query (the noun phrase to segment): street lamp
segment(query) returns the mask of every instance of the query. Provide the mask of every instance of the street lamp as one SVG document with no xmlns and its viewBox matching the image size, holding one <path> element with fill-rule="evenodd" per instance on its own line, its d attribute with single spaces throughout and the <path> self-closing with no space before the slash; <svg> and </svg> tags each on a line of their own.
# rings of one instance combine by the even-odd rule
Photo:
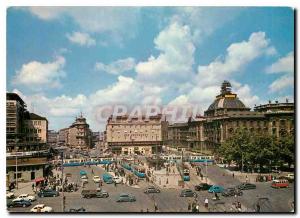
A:
<svg viewBox="0 0 300 218">
<path fill-rule="evenodd" d="M 63 172 L 64 166 L 63 168 L 63 163 L 64 155 L 62 150 L 61 155 L 61 170 L 62 176 L 61 174 L 62 178 L 62 199 L 63 197 L 62 204 L 62 212 L 64 212 L 65 207 L 65 203 L 64 188 L 64 181 Z"/>
</svg>

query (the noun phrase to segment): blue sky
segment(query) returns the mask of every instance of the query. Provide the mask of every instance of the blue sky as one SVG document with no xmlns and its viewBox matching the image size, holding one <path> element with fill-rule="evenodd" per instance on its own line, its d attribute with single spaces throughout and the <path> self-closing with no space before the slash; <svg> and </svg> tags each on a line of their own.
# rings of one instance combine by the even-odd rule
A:
<svg viewBox="0 0 300 218">
<path fill-rule="evenodd" d="M 252 107 L 256 104 L 266 103 L 269 99 L 282 101 L 288 98 L 293 102 L 294 82 L 294 13 L 291 8 L 279 7 L 226 7 L 133 7 L 129 8 L 95 7 L 12 7 L 7 10 L 7 90 L 19 93 L 27 103 L 28 109 L 47 117 L 51 130 L 68 127 L 81 110 L 94 130 L 104 130 L 104 124 L 97 120 L 97 107 L 110 104 L 149 105 L 197 105 L 201 115 L 218 94 L 221 82 L 226 79 L 232 83 L 233 89 L 247 106 Z"/>
</svg>

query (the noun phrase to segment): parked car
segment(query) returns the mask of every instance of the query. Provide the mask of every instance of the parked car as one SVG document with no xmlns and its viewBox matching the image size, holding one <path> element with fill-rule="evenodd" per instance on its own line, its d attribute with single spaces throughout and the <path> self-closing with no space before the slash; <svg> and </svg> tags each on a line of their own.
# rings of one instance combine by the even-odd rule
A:
<svg viewBox="0 0 300 218">
<path fill-rule="evenodd" d="M 7 206 L 7 207 L 11 208 L 9 207 L 27 207 L 31 205 L 31 202 L 27 200 L 21 199 L 13 201 L 8 201 Z"/>
<path fill-rule="evenodd" d="M 59 192 L 55 190 L 49 189 L 44 189 L 46 190 L 41 190 L 38 194 L 39 197 L 55 197 L 59 196 Z"/>
<path fill-rule="evenodd" d="M 35 206 L 29 211 L 32 212 L 53 212 L 53 209 L 51 207 L 47 206 L 44 204 L 39 204 Z"/>
<path fill-rule="evenodd" d="M 22 199 L 32 202 L 36 200 L 36 197 L 28 194 L 22 194 L 20 195 L 12 201 L 16 201 Z"/>
<path fill-rule="evenodd" d="M 93 179 L 93 180 L 95 183 L 99 183 L 101 180 L 102 179 L 98 176 L 94 176 Z"/>
<path fill-rule="evenodd" d="M 197 193 L 196 193 L 190 189 L 183 189 L 180 194 L 180 197 L 197 197 Z"/>
<path fill-rule="evenodd" d="M 15 197 L 14 193 L 12 192 L 6 192 L 6 197 L 7 199 L 11 199 Z"/>
<path fill-rule="evenodd" d="M 136 200 L 135 196 L 134 196 L 130 194 L 129 194 L 124 193 L 120 194 L 117 200 L 117 202 L 132 202 L 136 201 Z"/>
<path fill-rule="evenodd" d="M 209 188 L 213 185 L 210 185 L 206 183 L 200 183 L 199 185 L 195 185 L 195 191 L 198 191 L 209 190 Z"/>
<path fill-rule="evenodd" d="M 237 189 L 233 187 L 232 188 L 228 188 L 226 189 L 222 192 L 222 196 L 229 197 L 229 196 L 233 196 L 237 195 L 238 196 L 242 196 L 243 194 L 243 192 L 239 189 Z"/>
<path fill-rule="evenodd" d="M 222 186 L 214 185 L 212 186 L 208 189 L 209 194 L 210 193 L 221 193 L 225 190 L 224 189 Z"/>
<path fill-rule="evenodd" d="M 160 190 L 157 188 L 153 186 L 150 186 L 146 188 L 144 192 L 144 193 L 148 194 L 149 193 L 160 193 Z"/>
<path fill-rule="evenodd" d="M 73 208 L 69 209 L 69 212 L 86 212 L 86 209 L 82 207 L 81 208 L 77 208 L 79 209 Z"/>
<path fill-rule="evenodd" d="M 256 189 L 256 185 L 255 184 L 247 183 L 242 183 L 236 187 L 239 189 L 242 190 Z"/>
<path fill-rule="evenodd" d="M 117 176 L 113 177 L 113 182 L 114 182 L 118 184 L 122 183 L 122 178 Z"/>
<path fill-rule="evenodd" d="M 294 182 L 294 174 L 289 174 L 285 177 L 288 181 L 289 182 L 291 183 Z"/>
</svg>

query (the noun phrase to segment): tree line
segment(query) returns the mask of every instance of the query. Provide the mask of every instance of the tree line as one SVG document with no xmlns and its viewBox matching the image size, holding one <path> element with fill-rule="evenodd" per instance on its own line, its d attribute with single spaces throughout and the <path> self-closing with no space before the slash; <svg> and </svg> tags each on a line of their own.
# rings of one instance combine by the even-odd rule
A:
<svg viewBox="0 0 300 218">
<path fill-rule="evenodd" d="M 217 151 L 220 156 L 222 157 L 224 162 L 228 164 L 234 162 L 235 162 L 241 170 L 242 166 L 247 170 L 260 169 L 266 168 L 270 169 L 273 167 L 277 166 L 281 169 L 285 164 L 290 168 L 293 163 L 294 165 L 295 157 L 295 144 L 294 135 L 290 134 L 285 134 L 278 138 L 260 133 L 255 133 L 245 130 L 238 130 L 219 147 Z"/>
</svg>

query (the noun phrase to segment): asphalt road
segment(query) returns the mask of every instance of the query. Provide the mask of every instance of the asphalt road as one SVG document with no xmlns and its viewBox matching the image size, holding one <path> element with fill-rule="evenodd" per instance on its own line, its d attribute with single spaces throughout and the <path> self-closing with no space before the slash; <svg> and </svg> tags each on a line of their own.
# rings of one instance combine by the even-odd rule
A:
<svg viewBox="0 0 300 218">
<path fill-rule="evenodd" d="M 154 204 L 156 203 L 158 207 L 158 212 L 188 212 L 188 203 L 193 198 L 188 198 L 178 197 L 182 189 L 162 189 L 161 193 L 148 195 L 143 193 L 144 188 L 136 188 L 118 184 L 116 187 L 112 184 L 103 184 L 102 189 L 108 192 L 110 196 L 107 198 L 101 198 L 83 199 L 80 194 L 82 189 L 81 187 L 77 192 L 65 193 L 66 199 L 65 211 L 69 211 L 70 208 L 85 208 L 87 212 L 138 212 L 145 211 L 154 212 Z M 291 204 L 294 200 L 294 187 L 293 185 L 286 189 L 274 189 L 270 187 L 271 183 L 257 183 L 257 189 L 253 190 L 245 190 L 243 196 L 237 198 L 231 197 L 221 197 L 220 201 L 225 203 L 216 205 L 212 200 L 213 195 L 205 191 L 198 192 L 197 200 L 199 203 L 201 212 L 206 212 L 203 206 L 205 198 L 209 198 L 209 205 L 210 211 L 217 212 L 231 211 L 232 203 L 238 200 L 241 202 L 245 210 L 252 211 L 260 197 L 268 197 L 269 200 L 260 200 L 261 212 L 289 212 L 291 209 Z M 102 176 L 104 169 L 98 166 L 89 167 L 68 167 L 64 168 L 64 172 L 73 174 L 69 180 L 81 185 L 79 172 L 82 168 L 88 172 L 88 183 L 85 189 L 94 189 L 98 186 L 92 180 L 93 175 L 91 174 L 92 168 L 95 175 Z M 215 184 L 221 185 L 225 187 L 231 187 L 240 183 L 239 181 L 228 174 L 223 175 L 225 171 L 217 166 L 209 166 L 208 171 L 209 179 Z M 62 212 L 62 194 L 58 197 L 49 197 L 41 198 L 37 197 L 37 201 L 33 202 L 33 205 L 28 208 L 10 208 L 9 211 L 14 212 L 29 212 L 33 206 L 39 203 L 43 203 L 53 208 L 55 212 Z M 137 202 L 126 202 L 118 203 L 116 201 L 120 193 L 126 193 L 133 194 L 136 198 Z M 191 181 L 187 183 L 185 188 L 190 188 L 194 191 L 194 185 L 199 184 L 199 178 L 193 173 L 191 173 Z M 142 187 L 147 187 L 146 182 L 142 182 Z"/>
</svg>

